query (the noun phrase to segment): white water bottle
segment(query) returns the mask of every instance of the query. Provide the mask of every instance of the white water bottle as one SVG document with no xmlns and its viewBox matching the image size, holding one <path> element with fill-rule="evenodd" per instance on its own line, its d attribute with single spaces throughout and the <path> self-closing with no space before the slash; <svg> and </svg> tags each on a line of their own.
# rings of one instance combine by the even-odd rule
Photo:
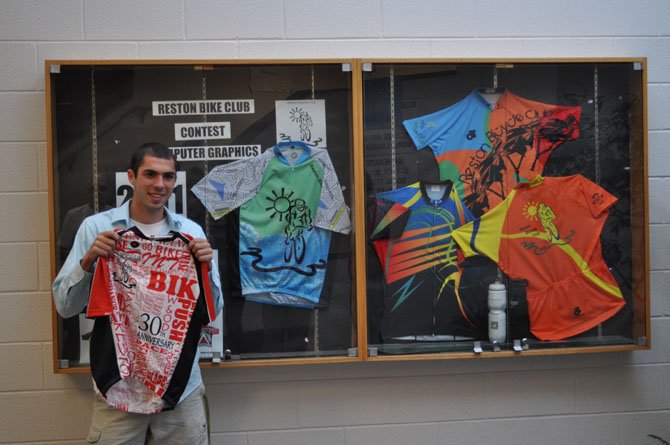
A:
<svg viewBox="0 0 670 445">
<path fill-rule="evenodd" d="M 489 310 L 488 315 L 488 329 L 489 341 L 494 342 L 503 343 L 506 339 L 506 301 L 507 299 L 505 286 L 497 280 L 488 287 L 488 306 Z"/>
</svg>

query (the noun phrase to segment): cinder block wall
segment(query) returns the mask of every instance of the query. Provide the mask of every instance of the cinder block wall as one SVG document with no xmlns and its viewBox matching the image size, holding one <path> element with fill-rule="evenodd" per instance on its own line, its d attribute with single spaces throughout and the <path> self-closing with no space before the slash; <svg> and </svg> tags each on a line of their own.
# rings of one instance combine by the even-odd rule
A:
<svg viewBox="0 0 670 445">
<path fill-rule="evenodd" d="M 230 445 L 392 445 L 657 444 L 645 436 L 651 432 L 670 440 L 670 201 L 670 9 L 668 0 L 434 0 L 430 1 L 402 0 L 141 0 L 1 0 L 0 5 L 0 358 L 0 443 L 83 444 L 90 416 L 90 377 L 52 374 L 51 365 L 48 221 L 43 62 L 47 58 L 110 59 L 401 57 L 567 57 L 648 56 L 649 131 L 653 350 L 646 352 L 492 360 L 436 361 L 206 370 L 204 376 L 211 400 L 214 443 Z"/>
</svg>

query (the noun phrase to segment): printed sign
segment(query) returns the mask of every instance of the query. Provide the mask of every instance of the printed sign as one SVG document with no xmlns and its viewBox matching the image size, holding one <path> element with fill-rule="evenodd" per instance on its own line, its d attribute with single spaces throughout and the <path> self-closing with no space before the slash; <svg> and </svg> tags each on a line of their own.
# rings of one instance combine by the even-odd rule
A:
<svg viewBox="0 0 670 445">
<path fill-rule="evenodd" d="M 223 359 L 224 350 L 223 333 L 223 314 L 219 312 L 215 320 L 211 323 L 203 327 L 201 331 L 198 347 L 201 359 Z M 218 250 L 214 248 L 213 253 L 214 258 L 218 258 Z"/>
<path fill-rule="evenodd" d="M 79 365 L 85 365 L 90 364 L 90 341 L 92 334 L 95 319 L 86 318 L 86 314 L 81 313 L 78 318 L 79 320 L 79 330 L 80 334 L 79 341 L 80 348 L 79 349 Z"/>
<path fill-rule="evenodd" d="M 230 139 L 231 135 L 230 122 L 205 122 L 203 123 L 181 123 L 175 124 L 175 140 L 197 140 L 220 139 Z"/>
<path fill-rule="evenodd" d="M 231 160 L 249 158 L 260 155 L 262 149 L 260 145 L 223 145 L 221 146 L 202 146 L 170 147 L 177 157 L 178 161 L 204 161 Z"/>
<path fill-rule="evenodd" d="M 326 131 L 325 100 L 307 100 L 275 101 L 276 117 L 276 135 L 277 141 L 302 141 L 312 146 L 327 147 Z"/>
<path fill-rule="evenodd" d="M 254 100 L 185 100 L 181 101 L 152 101 L 152 112 L 153 116 L 172 116 L 195 115 L 235 114 L 253 114 L 255 111 Z"/>
</svg>

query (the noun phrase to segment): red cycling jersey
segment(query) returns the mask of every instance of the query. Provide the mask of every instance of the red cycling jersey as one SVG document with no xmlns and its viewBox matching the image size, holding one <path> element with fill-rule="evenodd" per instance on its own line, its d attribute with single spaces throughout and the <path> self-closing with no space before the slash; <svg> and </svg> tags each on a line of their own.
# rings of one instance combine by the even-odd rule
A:
<svg viewBox="0 0 670 445">
<path fill-rule="evenodd" d="M 207 265 L 197 261 L 187 247 L 191 236 L 175 232 L 166 237 L 147 238 L 137 227 L 118 231 L 120 238 L 109 258 L 100 257 L 93 278 L 87 313 L 87 317 L 97 317 L 91 341 L 91 368 L 97 389 L 110 405 L 125 411 L 140 413 L 152 413 L 172 408 L 176 405 L 187 384 L 195 357 L 201 327 L 215 318 L 215 309 L 209 283 Z"/>
</svg>

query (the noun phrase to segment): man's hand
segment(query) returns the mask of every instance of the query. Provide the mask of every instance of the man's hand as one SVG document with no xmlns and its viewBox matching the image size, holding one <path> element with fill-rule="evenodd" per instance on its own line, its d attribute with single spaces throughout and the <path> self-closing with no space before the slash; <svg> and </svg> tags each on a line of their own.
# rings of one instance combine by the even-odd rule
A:
<svg viewBox="0 0 670 445">
<path fill-rule="evenodd" d="M 189 248 L 193 254 L 201 263 L 205 263 L 209 267 L 211 267 L 211 261 L 213 258 L 213 251 L 211 246 L 207 240 L 202 238 L 193 238 L 189 243 Z"/>
<path fill-rule="evenodd" d="M 88 251 L 80 262 L 82 269 L 88 272 L 92 272 L 92 268 L 99 257 L 108 257 L 111 253 L 120 237 L 115 231 L 105 231 L 107 232 L 102 232 L 95 238 Z"/>
</svg>

